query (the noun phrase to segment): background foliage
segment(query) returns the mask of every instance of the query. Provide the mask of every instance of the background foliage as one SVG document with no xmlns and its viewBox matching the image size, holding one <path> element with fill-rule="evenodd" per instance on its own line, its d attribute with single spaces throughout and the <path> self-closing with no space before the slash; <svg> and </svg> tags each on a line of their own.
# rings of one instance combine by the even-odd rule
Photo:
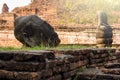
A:
<svg viewBox="0 0 120 80">
<path fill-rule="evenodd" d="M 82 24 L 91 23 L 95 24 L 96 22 L 96 15 L 97 11 L 101 11 L 100 10 L 104 11 L 108 14 L 109 22 L 112 23 L 118 23 L 120 16 L 119 18 L 120 8 L 120 0 L 56 0 L 57 2 L 58 17 L 60 18 L 60 23 L 73 23 Z"/>
</svg>

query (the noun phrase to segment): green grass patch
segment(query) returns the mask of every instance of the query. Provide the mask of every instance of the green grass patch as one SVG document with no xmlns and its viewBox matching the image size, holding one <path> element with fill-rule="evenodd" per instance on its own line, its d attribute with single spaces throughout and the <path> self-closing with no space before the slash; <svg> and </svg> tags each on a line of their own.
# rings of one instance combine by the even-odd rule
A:
<svg viewBox="0 0 120 80">
<path fill-rule="evenodd" d="M 76 49 L 89 48 L 90 46 L 88 48 L 88 46 L 74 45 L 61 45 L 57 47 L 46 47 L 42 46 L 30 47 L 17 48 L 15 47 L 0 47 L 0 51 L 6 51 L 19 50 L 63 50 Z"/>
<path fill-rule="evenodd" d="M 10 47 L 0 47 L 0 51 L 4 51 L 11 50 L 20 50 L 20 48 Z"/>
</svg>

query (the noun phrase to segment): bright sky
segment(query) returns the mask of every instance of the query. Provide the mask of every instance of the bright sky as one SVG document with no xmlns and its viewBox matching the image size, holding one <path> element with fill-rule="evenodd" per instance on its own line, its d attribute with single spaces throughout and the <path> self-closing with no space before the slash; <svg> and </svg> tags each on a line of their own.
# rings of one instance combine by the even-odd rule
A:
<svg viewBox="0 0 120 80">
<path fill-rule="evenodd" d="M 0 0 L 0 12 L 1 14 L 2 7 L 5 2 L 8 6 L 9 7 L 9 11 L 13 10 L 16 6 L 17 7 L 28 5 L 31 1 L 32 0 Z"/>
</svg>

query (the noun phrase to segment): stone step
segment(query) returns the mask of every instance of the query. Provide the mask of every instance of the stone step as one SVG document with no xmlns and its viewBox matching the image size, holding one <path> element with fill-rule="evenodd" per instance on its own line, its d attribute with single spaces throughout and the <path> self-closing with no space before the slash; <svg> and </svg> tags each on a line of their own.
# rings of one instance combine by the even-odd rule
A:
<svg viewBox="0 0 120 80">
<path fill-rule="evenodd" d="M 33 80 L 35 76 L 37 78 L 41 76 L 39 75 L 37 74 L 39 73 L 34 72 L 36 73 L 32 72 L 34 73 L 26 72 L 13 72 L 4 70 L 0 70 L 0 80 Z M 36 79 L 34 80 L 39 80 L 37 79 Z"/>
<path fill-rule="evenodd" d="M 113 74 L 120 75 L 120 68 L 116 68 L 112 69 L 102 69 L 100 70 L 106 74 Z"/>
<path fill-rule="evenodd" d="M 108 63 L 103 66 L 106 68 L 120 68 L 120 63 Z"/>
<path fill-rule="evenodd" d="M 45 80 L 47 76 L 48 77 L 52 76 L 52 72 L 49 70 L 44 70 L 40 72 L 22 72 L 10 71 L 4 70 L 0 70 L 0 80 Z"/>
<path fill-rule="evenodd" d="M 25 71 L 30 72 L 35 72 L 40 71 L 44 69 L 45 69 L 46 65 L 46 63 L 32 62 L 23 62 L 9 61 L 0 61 L 0 69 L 12 71 L 18 71 L 18 72 L 22 71 L 27 72 Z"/>
<path fill-rule="evenodd" d="M 45 62 L 46 59 L 55 59 L 55 56 L 53 52 L 51 51 L 9 51 L 11 52 L 5 51 L 1 51 L 0 54 L 0 60 L 9 61 L 11 60 L 19 62 L 42 62 L 40 63 Z"/>
<path fill-rule="evenodd" d="M 80 72 L 82 73 L 78 73 L 75 79 L 76 80 L 120 80 L 120 75 L 116 75 L 108 74 L 94 74 L 90 73 L 92 74 L 84 73 Z"/>
</svg>

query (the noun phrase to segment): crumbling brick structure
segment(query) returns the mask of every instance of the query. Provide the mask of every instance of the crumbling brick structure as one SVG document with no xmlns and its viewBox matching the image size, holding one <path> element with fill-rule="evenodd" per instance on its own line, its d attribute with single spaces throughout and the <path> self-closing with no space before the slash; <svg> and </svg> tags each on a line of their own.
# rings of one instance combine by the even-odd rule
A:
<svg viewBox="0 0 120 80">
<path fill-rule="evenodd" d="M 25 16 L 29 15 L 34 14 L 42 18 L 52 24 L 56 22 L 57 20 L 56 21 L 57 17 L 57 10 L 56 6 L 53 2 L 55 1 L 53 0 L 33 0 L 32 3 L 24 7 L 16 7 L 12 12 L 16 14 L 18 16 Z"/>
<path fill-rule="evenodd" d="M 120 57 L 119 59 L 120 51 L 119 49 L 81 49 L 79 50 L 68 50 L 44 51 L 3 51 L 5 52 L 0 51 L 0 80 L 85 80 L 79 78 L 86 77 L 84 76 L 80 76 L 83 74 L 79 74 L 75 77 L 80 77 L 78 78 L 80 79 L 75 79 L 74 77 L 81 69 L 91 67 L 96 67 L 101 70 L 102 69 L 107 66 L 104 66 L 109 63 L 120 63 Z M 105 73 L 105 74 L 101 74 L 100 77 L 97 72 L 96 75 L 99 76 L 95 77 L 95 74 L 90 76 L 89 75 L 89 73 L 87 77 L 89 78 L 90 77 L 94 78 L 92 77 L 98 78 L 93 80 L 103 80 L 104 77 L 104 80 L 120 80 L 120 75 L 116 76 L 117 75 L 112 75 L 114 76 Z M 117 70 L 118 75 L 119 74 L 120 74 L 119 70 Z M 92 80 L 91 78 L 89 79 L 85 79 L 86 80 Z M 113 73 L 115 73 L 116 72 L 114 69 Z M 105 71 L 104 69 L 103 73 Z M 105 77 L 104 75 L 105 75 L 107 76 Z"/>
<path fill-rule="evenodd" d="M 2 9 L 2 13 L 8 13 L 9 12 L 9 8 L 6 3 L 4 3 Z"/>
<path fill-rule="evenodd" d="M 55 25 L 57 21 L 57 9 L 54 3 L 53 4 L 54 0 L 32 0 L 32 1 L 29 5 L 22 7 L 17 7 L 14 9 L 9 13 L 8 14 L 9 10 L 8 12 L 9 9 L 7 5 L 8 4 L 4 4 L 3 6 L 2 13 L 3 13 L 5 14 L 0 14 L 0 25 L 5 26 L 8 25 L 6 26 L 11 27 L 12 30 L 13 28 L 14 24 L 13 26 L 14 20 L 15 18 L 20 16 L 35 15 L 39 16 L 40 17 L 51 24 L 53 27 L 54 23 Z M 6 21 L 7 22 L 2 22 L 2 21 Z M 10 19 L 11 18 L 13 19 Z M 1 26 L 0 27 L 1 29 Z M 5 28 L 6 30 L 6 27 Z"/>
<path fill-rule="evenodd" d="M 0 17 L 0 29 L 13 29 L 14 22 L 16 15 L 11 13 L 6 13 L 8 14 L 4 13 L 6 14 L 1 14 Z"/>
</svg>

